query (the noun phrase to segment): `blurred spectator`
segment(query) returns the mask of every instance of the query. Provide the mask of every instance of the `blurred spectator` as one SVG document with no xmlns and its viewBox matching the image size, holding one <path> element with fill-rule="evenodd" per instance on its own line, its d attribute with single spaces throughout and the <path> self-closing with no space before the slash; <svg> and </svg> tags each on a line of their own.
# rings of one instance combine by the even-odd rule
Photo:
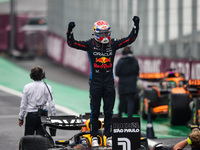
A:
<svg viewBox="0 0 200 150">
<path fill-rule="evenodd" d="M 118 117 L 120 118 L 122 117 L 122 113 L 125 107 L 126 107 L 125 105 L 127 104 L 127 113 L 129 118 L 131 118 L 133 114 L 136 101 L 137 85 L 137 79 L 139 75 L 139 67 L 137 59 L 134 57 L 133 57 L 131 49 L 127 45 L 122 52 L 122 57 L 118 62 L 116 66 L 116 74 L 119 78 L 118 88 L 119 98 L 120 104 L 119 102 L 118 113 Z"/>
<path fill-rule="evenodd" d="M 184 149 L 187 145 L 190 145 L 192 149 L 193 150 L 200 150 L 200 130 L 198 128 L 194 128 L 190 134 L 189 134 L 188 138 L 181 141 L 176 144 L 173 148 L 173 150 L 180 150 Z"/>
</svg>

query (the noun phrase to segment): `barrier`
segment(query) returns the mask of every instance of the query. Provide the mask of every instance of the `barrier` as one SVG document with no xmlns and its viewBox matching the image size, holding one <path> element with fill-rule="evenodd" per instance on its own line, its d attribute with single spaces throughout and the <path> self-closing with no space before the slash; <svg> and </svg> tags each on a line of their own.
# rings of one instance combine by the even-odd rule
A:
<svg viewBox="0 0 200 150">
<path fill-rule="evenodd" d="M 47 38 L 47 51 L 47 55 L 53 59 L 53 60 L 62 65 L 73 69 L 78 71 L 83 74 L 89 75 L 90 71 L 90 65 L 88 59 L 87 53 L 83 51 L 78 50 L 78 51 L 74 50 L 70 47 L 67 44 L 66 39 L 63 38 L 53 33 L 48 33 Z M 138 56 L 136 57 L 139 63 L 141 73 L 154 72 L 164 72 L 169 68 L 176 68 L 176 71 L 184 73 L 186 79 L 192 78 L 195 79 L 199 79 L 200 77 L 200 61 L 192 61 L 188 59 L 179 59 L 179 60 L 164 58 L 148 57 Z M 120 53 L 116 53 L 114 64 L 113 68 L 115 73 L 115 66 L 121 55 Z M 117 76 L 115 79 L 118 80 Z"/>
<path fill-rule="evenodd" d="M 0 29 L 0 51 L 6 51 L 7 48 L 8 50 L 8 34 L 6 30 L 4 30 Z"/>
</svg>

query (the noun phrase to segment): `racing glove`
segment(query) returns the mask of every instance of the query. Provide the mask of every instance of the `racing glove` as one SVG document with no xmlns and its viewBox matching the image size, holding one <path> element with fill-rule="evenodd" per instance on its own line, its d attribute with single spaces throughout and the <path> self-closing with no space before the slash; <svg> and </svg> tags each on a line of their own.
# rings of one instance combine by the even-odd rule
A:
<svg viewBox="0 0 200 150">
<path fill-rule="evenodd" d="M 138 16 L 134 16 L 133 19 L 132 19 L 137 30 L 138 28 L 139 30 L 139 26 L 140 18 Z"/>
<path fill-rule="evenodd" d="M 68 25 L 68 29 L 67 33 L 71 33 L 72 30 L 75 26 L 75 22 L 70 22 Z"/>
</svg>

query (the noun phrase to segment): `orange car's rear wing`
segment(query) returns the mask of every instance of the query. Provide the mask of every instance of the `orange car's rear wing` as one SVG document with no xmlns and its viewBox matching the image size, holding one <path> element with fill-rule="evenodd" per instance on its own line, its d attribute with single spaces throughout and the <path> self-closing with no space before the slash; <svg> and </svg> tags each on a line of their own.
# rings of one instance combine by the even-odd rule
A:
<svg viewBox="0 0 200 150">
<path fill-rule="evenodd" d="M 161 73 L 141 73 L 139 74 L 139 78 L 142 80 L 153 82 L 154 80 L 154 82 L 159 81 L 164 78 L 165 78 L 165 73 L 163 72 L 159 72 Z"/>
<path fill-rule="evenodd" d="M 184 77 L 184 74 L 182 73 L 170 71 L 166 71 L 168 72 L 164 72 L 148 73 L 140 73 L 139 76 L 140 79 L 145 81 L 156 82 L 162 80 L 164 78 L 169 78 L 180 77 Z"/>
</svg>

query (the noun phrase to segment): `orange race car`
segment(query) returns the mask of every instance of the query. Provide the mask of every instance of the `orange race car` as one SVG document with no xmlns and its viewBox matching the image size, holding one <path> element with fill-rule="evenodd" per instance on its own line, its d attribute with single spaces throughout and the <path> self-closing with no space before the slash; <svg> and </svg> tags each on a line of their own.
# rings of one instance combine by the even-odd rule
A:
<svg viewBox="0 0 200 150">
<path fill-rule="evenodd" d="M 191 80 L 187 81 L 186 80 L 183 73 L 175 72 L 174 70 L 170 70 L 166 72 L 156 73 L 141 73 L 140 75 L 140 79 L 146 81 L 152 82 L 156 82 L 157 84 L 148 85 L 148 87 L 144 89 L 140 95 L 139 109 L 139 113 L 143 119 L 147 119 L 148 112 L 149 113 L 151 113 L 152 119 L 153 119 L 158 116 L 164 116 L 168 117 L 171 125 L 185 125 L 192 119 L 191 116 L 196 116 L 194 113 L 191 115 L 192 112 L 190 107 L 190 103 L 194 101 L 198 96 L 200 92 L 199 91 L 199 86 L 191 84 L 199 81 L 195 80 Z"/>
</svg>

